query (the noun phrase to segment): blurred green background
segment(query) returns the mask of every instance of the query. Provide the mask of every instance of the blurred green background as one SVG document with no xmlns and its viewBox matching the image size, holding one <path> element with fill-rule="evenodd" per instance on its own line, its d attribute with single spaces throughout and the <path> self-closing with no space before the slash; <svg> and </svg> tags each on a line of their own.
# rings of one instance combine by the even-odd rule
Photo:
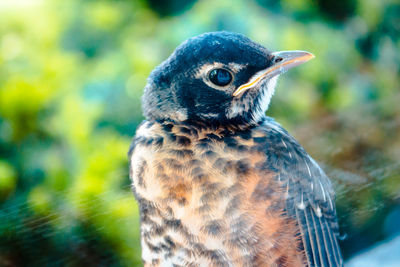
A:
<svg viewBox="0 0 400 267">
<path fill-rule="evenodd" d="M 140 266 L 139 220 L 137 206 L 129 186 L 127 151 L 136 128 L 142 119 L 140 97 L 150 71 L 170 54 L 176 46 L 189 37 L 208 31 L 223 30 L 241 32 L 272 50 L 306 50 L 316 54 L 316 59 L 282 76 L 268 113 L 287 128 L 325 169 L 335 185 L 341 232 L 346 237 L 341 243 L 346 259 L 375 243 L 399 234 L 400 210 L 400 68 L 400 7 L 398 1 L 352 0 L 252 0 L 195 1 L 173 0 L 117 0 L 113 1 L 77 0 L 0 0 L 0 266 Z"/>
</svg>

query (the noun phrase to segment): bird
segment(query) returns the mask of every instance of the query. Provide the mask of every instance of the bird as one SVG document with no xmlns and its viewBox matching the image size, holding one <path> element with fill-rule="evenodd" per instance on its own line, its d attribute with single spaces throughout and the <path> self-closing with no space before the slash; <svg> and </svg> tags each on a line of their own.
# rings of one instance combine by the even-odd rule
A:
<svg viewBox="0 0 400 267">
<path fill-rule="evenodd" d="M 287 51 L 273 52 L 242 34 L 224 31 L 202 33 L 185 41 L 163 62 L 154 69 L 149 76 L 142 98 L 142 108 L 145 119 L 137 129 L 129 150 L 130 174 L 133 192 L 139 206 L 142 259 L 145 266 L 343 266 L 343 260 L 339 244 L 339 230 L 335 204 L 335 194 L 330 180 L 317 163 L 294 138 L 277 122 L 266 114 L 271 99 L 279 76 L 288 70 L 312 59 L 314 55 L 305 51 Z"/>
</svg>

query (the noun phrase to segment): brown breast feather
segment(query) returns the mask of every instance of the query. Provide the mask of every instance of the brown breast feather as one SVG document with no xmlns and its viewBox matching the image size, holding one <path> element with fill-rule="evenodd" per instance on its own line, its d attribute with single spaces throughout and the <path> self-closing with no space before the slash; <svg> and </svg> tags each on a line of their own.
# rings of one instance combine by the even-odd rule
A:
<svg viewBox="0 0 400 267">
<path fill-rule="evenodd" d="M 298 227 L 295 220 L 284 213 L 285 195 L 284 188 L 278 180 L 274 171 L 258 167 L 265 165 L 266 155 L 258 149 L 257 144 L 264 134 L 262 131 L 239 129 L 241 134 L 237 134 L 238 129 L 216 128 L 212 129 L 200 126 L 174 125 L 170 123 L 145 122 L 138 130 L 131 149 L 131 175 L 134 191 L 141 210 L 141 226 L 143 257 L 146 266 L 157 266 L 162 263 L 169 262 L 183 265 L 206 266 L 304 266 L 305 257 L 300 248 L 301 244 Z"/>
</svg>

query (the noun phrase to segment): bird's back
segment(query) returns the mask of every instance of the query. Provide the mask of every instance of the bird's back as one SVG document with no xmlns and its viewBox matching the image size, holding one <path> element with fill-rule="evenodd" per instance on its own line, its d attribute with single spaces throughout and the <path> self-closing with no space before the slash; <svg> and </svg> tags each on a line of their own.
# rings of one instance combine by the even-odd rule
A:
<svg viewBox="0 0 400 267">
<path fill-rule="evenodd" d="M 203 266 L 299 266 L 306 265 L 309 257 L 304 249 L 304 239 L 294 212 L 286 207 L 290 201 L 296 202 L 301 194 L 294 191 L 296 187 L 290 188 L 287 173 L 280 169 L 286 158 L 289 164 L 298 153 L 287 149 L 293 145 L 286 135 L 277 124 L 268 121 L 259 126 L 244 129 L 224 127 L 209 127 L 199 124 L 174 124 L 146 121 L 139 127 L 131 149 L 131 175 L 136 196 L 140 206 L 143 259 L 147 265 L 165 265 L 169 264 Z M 310 206 L 316 204 L 310 202 L 308 195 L 306 201 L 302 199 L 304 205 Z M 326 181 L 316 181 L 326 186 Z M 300 170 L 293 170 L 294 175 Z M 330 194 L 329 187 L 326 194 Z"/>
</svg>

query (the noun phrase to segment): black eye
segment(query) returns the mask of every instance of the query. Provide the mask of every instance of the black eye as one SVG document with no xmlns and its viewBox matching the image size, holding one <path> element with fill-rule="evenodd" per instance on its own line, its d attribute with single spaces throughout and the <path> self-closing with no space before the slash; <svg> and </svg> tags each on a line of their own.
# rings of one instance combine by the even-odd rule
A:
<svg viewBox="0 0 400 267">
<path fill-rule="evenodd" d="M 232 80 L 232 76 L 230 72 L 224 69 L 214 69 L 209 73 L 209 77 L 210 81 L 216 85 L 221 86 L 225 86 L 229 84 Z"/>
</svg>

